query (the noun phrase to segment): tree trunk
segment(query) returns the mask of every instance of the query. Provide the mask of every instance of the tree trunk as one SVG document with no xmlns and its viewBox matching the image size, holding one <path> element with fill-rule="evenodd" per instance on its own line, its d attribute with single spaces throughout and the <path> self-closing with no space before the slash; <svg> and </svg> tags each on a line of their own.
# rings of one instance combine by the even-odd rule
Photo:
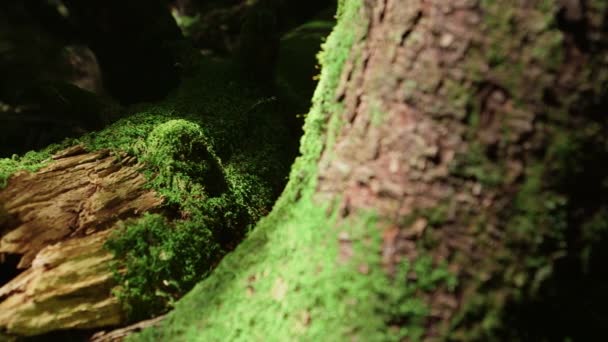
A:
<svg viewBox="0 0 608 342">
<path fill-rule="evenodd" d="M 323 48 L 321 77 L 307 121 L 301 147 L 302 155 L 293 166 L 289 184 L 271 214 L 260 222 L 253 233 L 177 306 L 160 327 L 146 330 L 134 340 L 259 340 L 394 340 L 444 339 L 459 340 L 571 338 L 586 340 L 599 331 L 603 295 L 576 299 L 563 291 L 585 289 L 559 279 L 572 276 L 595 292 L 602 231 L 606 226 L 606 168 L 596 163 L 606 159 L 606 118 L 601 113 L 606 93 L 606 5 L 600 1 L 529 2 L 386 0 L 340 1 L 339 23 Z"/>
<path fill-rule="evenodd" d="M 133 340 L 363 340 L 523 340 L 562 339 L 589 340 L 603 331 L 606 303 L 602 273 L 606 238 L 608 169 L 600 162 L 608 158 L 606 119 L 602 112 L 607 88 L 608 6 L 599 0 L 547 2 L 541 1 L 340 0 L 338 22 L 321 55 L 322 73 L 305 126 L 305 134 L 287 186 L 274 208 L 233 252 L 227 255 L 212 273 L 176 304 L 176 308 L 158 325 L 133 336 Z M 206 137 L 213 129 L 198 130 L 183 122 L 149 130 L 144 152 L 138 152 L 138 138 L 128 136 L 133 149 L 161 175 L 154 183 L 159 194 L 185 206 L 169 217 L 181 225 L 174 235 L 190 227 L 185 222 L 194 216 L 202 226 L 210 216 L 228 215 L 242 206 L 200 207 L 201 198 L 220 198 L 217 193 L 230 193 L 237 203 L 246 203 L 247 220 L 234 219 L 239 227 L 259 217 L 264 207 L 252 192 L 243 174 L 269 166 L 264 150 L 250 147 L 261 137 L 271 136 L 273 131 Z M 256 108 L 265 101 L 243 102 L 249 117 L 228 128 L 229 132 L 246 131 L 259 119 Z M 47 251 L 38 245 L 31 269 L 14 279 L 25 285 Z M 146 233 L 154 233 L 159 220 L 147 216 L 133 227 L 152 226 Z M 213 101 L 216 86 L 193 93 Z M 4 229 L 13 214 L 5 204 L 0 221 Z M 164 295 L 174 289 L 167 284 L 153 289 Z M 218 190 L 211 190 L 211 179 L 223 178 Z M 207 256 L 208 250 L 192 248 L 187 253 Z M 174 193 L 195 184 L 204 190 Z M 268 183 L 256 188 L 267 200 Z M 174 150 L 167 148 L 186 140 L 194 142 Z M 162 249 L 155 262 L 171 259 Z M 230 226 L 231 216 L 212 224 Z M 205 114 L 219 107 L 211 105 L 205 110 L 192 106 Z M 246 141 L 236 148 L 231 144 L 234 138 Z M 0 195 L 12 190 L 16 177 Z M 260 171 L 257 177 L 281 174 Z M 215 129 L 213 116 L 203 116 Z M 219 177 L 209 169 L 221 168 Z M 189 264 L 169 264 L 175 269 Z"/>
</svg>

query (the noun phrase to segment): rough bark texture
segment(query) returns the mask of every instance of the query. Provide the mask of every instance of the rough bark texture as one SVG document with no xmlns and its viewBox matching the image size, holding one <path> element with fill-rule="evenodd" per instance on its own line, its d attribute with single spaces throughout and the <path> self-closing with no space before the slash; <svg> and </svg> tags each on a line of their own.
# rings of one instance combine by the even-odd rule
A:
<svg viewBox="0 0 608 342">
<path fill-rule="evenodd" d="M 399 1 L 367 2 L 366 11 L 370 21 L 366 39 L 354 46 L 348 63 L 343 75 L 347 75 L 337 93 L 344 106 L 341 127 L 333 145 L 327 147 L 320 160 L 316 199 L 322 201 L 339 201 L 337 205 L 343 217 L 356 216 L 363 210 L 373 210 L 383 221 L 379 228 L 383 230 L 382 264 L 389 274 L 395 274 L 397 265 L 405 260 L 414 261 L 420 255 L 417 243 L 429 227 L 429 220 L 423 216 L 414 217 L 415 213 L 436 207 L 443 202 L 452 200 L 449 220 L 454 223 L 442 230 L 441 247 L 436 250 L 434 260 L 438 263 L 446 260 L 451 249 L 471 250 L 476 240 L 466 232 L 468 227 L 457 219 L 462 216 L 457 211 L 466 212 L 474 208 L 480 210 L 485 199 L 472 193 L 479 185 L 474 181 L 450 181 L 450 166 L 456 155 L 464 150 L 466 125 L 462 120 L 462 108 L 444 93 L 453 81 L 461 86 L 464 92 L 474 92 L 463 68 L 459 64 L 474 35 L 473 31 L 480 20 L 479 14 L 468 6 L 449 4 L 441 1 L 433 2 L 412 1 L 407 4 Z M 457 298 L 444 294 L 443 289 L 432 294 L 415 294 L 437 302 L 432 306 L 429 319 L 446 323 L 459 305 Z M 449 269 L 454 272 L 464 265 L 452 264 Z"/>
<path fill-rule="evenodd" d="M 89 328 L 118 325 L 125 320 L 121 305 L 111 292 L 116 285 L 111 267 L 112 254 L 104 248 L 104 244 L 118 221 L 154 210 L 161 205 L 162 199 L 151 190 L 144 188 L 145 179 L 139 171 L 140 167 L 133 158 L 119 158 L 106 151 L 87 153 L 82 146 L 76 146 L 54 155 L 54 161 L 35 173 L 21 172 L 11 178 L 7 187 L 0 191 L 0 207 L 3 214 L 0 221 L 0 256 L 21 255 L 17 268 L 25 271 L 0 288 L 0 327 L 12 334 L 35 335 L 55 330 L 74 328 Z M 5 272 L 9 272 L 10 265 L 2 263 Z"/>
<path fill-rule="evenodd" d="M 519 219 L 535 209 L 518 207 L 522 197 L 529 196 L 531 201 L 553 201 L 542 192 L 557 191 L 572 212 L 579 199 L 564 191 L 558 181 L 548 178 L 560 165 L 554 149 L 557 141 L 571 129 L 606 130 L 597 127 L 592 108 L 604 95 L 601 89 L 607 78 L 600 72 L 605 69 L 605 5 L 596 1 L 555 3 L 506 1 L 387 1 L 366 1 L 365 14 L 370 20 L 365 39 L 353 47 L 337 96 L 344 105 L 340 128 L 334 143 L 326 147 L 319 163 L 320 170 L 316 197 L 325 201 L 335 201 L 344 217 L 355 215 L 363 210 L 373 210 L 386 221 L 383 236 L 383 265 L 391 274 L 404 258 L 412 261 L 428 253 L 437 262 L 447 262 L 462 284 L 460 290 L 449 295 L 441 287 L 426 299 L 431 309 L 426 329 L 426 337 L 438 337 L 450 327 L 457 312 L 462 312 L 480 289 L 493 281 L 502 282 L 495 289 L 504 304 L 515 297 L 508 287 L 526 288 L 539 271 L 519 266 L 528 260 L 520 252 L 529 253 L 530 260 L 539 253 L 533 241 L 558 232 L 559 219 L 549 227 L 541 220 L 533 221 L 534 230 L 522 233 L 519 239 L 510 236 L 518 229 L 525 229 Z M 547 267 L 560 258 L 561 248 L 545 250 Z M 451 338 L 489 338 L 476 335 L 478 329 L 468 326 L 473 331 L 457 331 Z M 543 190 L 533 193 L 523 193 L 530 183 L 541 182 Z M 583 235 L 583 228 L 569 221 L 571 234 Z"/>
<path fill-rule="evenodd" d="M 139 172 L 133 158 L 118 160 L 107 151 L 86 153 L 82 147 L 77 146 L 56 156 L 53 163 L 33 174 L 25 172 L 12 176 L 8 187 L 0 192 L 0 202 L 4 209 L 6 217 L 2 225 L 2 238 L 0 242 L 0 253 L 18 254 L 23 255 L 17 267 L 22 269 L 29 267 L 36 254 L 47 245 L 72 237 L 88 235 L 111 227 L 118 220 L 134 216 L 158 207 L 162 200 L 152 192 L 143 188 L 146 179 Z"/>
</svg>

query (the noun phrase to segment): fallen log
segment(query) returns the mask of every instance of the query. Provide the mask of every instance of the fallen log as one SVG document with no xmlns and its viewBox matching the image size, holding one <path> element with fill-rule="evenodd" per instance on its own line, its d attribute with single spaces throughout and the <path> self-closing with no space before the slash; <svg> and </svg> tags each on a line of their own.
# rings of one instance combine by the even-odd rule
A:
<svg viewBox="0 0 608 342">
<path fill-rule="evenodd" d="M 104 244 L 115 229 L 119 221 L 158 209 L 163 199 L 153 191 L 144 187 L 145 177 L 139 172 L 140 166 L 134 158 L 113 155 L 107 150 L 88 152 L 81 146 L 75 146 L 56 154 L 47 166 L 34 173 L 21 172 L 14 175 L 6 188 L 0 191 L 0 264 L 4 273 L 9 266 L 2 261 L 9 255 L 17 255 L 21 257 L 16 267 L 21 273 L 0 287 L 0 331 L 21 336 L 31 336 L 57 330 L 74 329 L 88 329 L 125 324 L 125 316 L 118 299 L 111 293 L 117 285 L 113 277 L 112 254 L 104 248 Z"/>
</svg>

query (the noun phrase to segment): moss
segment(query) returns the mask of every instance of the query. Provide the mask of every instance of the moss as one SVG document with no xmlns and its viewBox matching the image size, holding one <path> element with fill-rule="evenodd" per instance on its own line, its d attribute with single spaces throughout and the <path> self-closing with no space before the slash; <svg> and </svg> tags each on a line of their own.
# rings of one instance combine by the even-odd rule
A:
<svg viewBox="0 0 608 342">
<path fill-rule="evenodd" d="M 607 192 L 605 173 L 592 171 L 593 160 L 605 158 L 606 149 L 599 135 L 587 135 L 584 130 L 557 130 L 546 153 L 539 159 L 530 162 L 526 169 L 513 201 L 500 215 L 505 225 L 504 246 L 496 250 L 496 261 L 482 266 L 487 278 L 480 276 L 473 295 L 466 300 L 466 306 L 450 321 L 452 326 L 445 335 L 454 340 L 515 340 L 529 336 L 547 337 L 547 331 L 552 330 L 551 336 L 561 336 L 565 333 L 586 336 L 592 324 L 581 329 L 576 323 L 553 329 L 554 321 L 568 316 L 570 312 L 585 311 L 581 308 L 569 309 L 562 313 L 555 311 L 555 307 L 568 307 L 572 293 L 567 282 L 555 281 L 556 277 L 572 278 L 592 289 L 588 279 L 595 277 L 590 269 L 594 259 L 597 264 L 598 251 L 607 240 L 608 218 L 605 214 L 608 207 L 600 197 Z M 574 269 L 564 271 L 564 264 L 575 264 Z M 601 146 L 593 150 L 589 145 Z M 529 319 L 536 322 L 531 326 Z"/>
<path fill-rule="evenodd" d="M 401 91 L 402 91 L 403 97 L 406 101 L 411 101 L 414 97 L 416 93 L 417 87 L 418 89 L 418 84 L 415 80 L 409 79 L 408 80 L 404 80 Z"/>
<path fill-rule="evenodd" d="M 605 173 L 593 171 L 594 161 L 605 157 L 608 151 L 600 141 L 606 141 L 602 134 L 593 134 L 585 129 L 557 131 L 544 157 L 526 168 L 525 182 L 521 186 L 510 211 L 505 213 L 507 228 L 506 246 L 511 255 L 504 255 L 509 265 L 503 277 L 504 287 L 488 297 L 485 303 L 488 317 L 493 317 L 494 324 L 484 329 L 485 336 L 493 334 L 515 338 L 522 335 L 548 337 L 576 336 L 576 340 L 586 340 L 604 327 L 592 323 L 596 316 L 605 311 L 601 306 L 602 295 L 593 294 L 597 286 L 602 286 L 603 271 L 597 268 L 598 258 L 603 258 L 600 251 L 607 238 L 606 201 L 600 198 L 607 192 Z M 585 312 L 584 325 L 575 320 L 572 324 L 554 328 L 554 322 L 563 319 L 573 319 L 569 313 Z M 571 295 L 586 290 L 598 302 L 583 304 L 586 300 L 572 302 Z M 527 315 L 543 317 L 532 326 Z M 574 286 L 559 279 L 572 279 Z M 516 331 L 511 330 L 513 326 L 519 327 Z M 602 147 L 593 148 L 596 144 Z"/>
<path fill-rule="evenodd" d="M 473 179 L 486 186 L 493 187 L 501 185 L 505 179 L 504 175 L 506 171 L 502 165 L 496 165 L 500 163 L 491 161 L 483 145 L 477 143 L 473 143 L 468 150 L 452 167 L 452 174 L 468 179 Z"/>
<path fill-rule="evenodd" d="M 452 321 L 452 327 L 445 335 L 454 340 L 542 340 L 553 340 L 577 333 L 582 341 L 594 329 L 591 323 L 583 328 L 577 326 L 576 319 L 568 316 L 568 312 L 589 312 L 573 303 L 570 294 L 588 291 L 582 287 L 569 288 L 566 284 L 579 283 L 590 290 L 596 287 L 591 265 L 588 273 L 578 273 L 580 268 L 563 265 L 589 265 L 602 254 L 597 249 L 606 238 L 605 201 L 600 198 L 606 193 L 604 168 L 598 167 L 597 160 L 605 159 L 606 143 L 599 133 L 607 127 L 597 100 L 605 97 L 606 76 L 596 72 L 601 62 L 593 58 L 588 62 L 587 69 L 576 76 L 581 89 L 591 86 L 593 91 L 575 93 L 576 97 L 585 99 L 584 104 L 572 96 L 558 99 L 559 104 L 540 107 L 543 113 L 538 113 L 538 103 L 545 103 L 544 91 L 554 86 L 553 78 L 564 62 L 565 35 L 555 23 L 559 5 L 550 1 L 539 1 L 522 11 L 507 10 L 521 6 L 488 0 L 482 2 L 484 35 L 493 43 L 490 47 L 475 46 L 469 51 L 467 68 L 473 84 L 483 86 L 486 77 L 503 90 L 518 111 L 535 113 L 536 135 L 532 143 L 546 144 L 546 149 L 531 151 L 525 156 L 523 174 L 513 185 L 504 177 L 510 172 L 500 161 L 510 157 L 502 148 L 523 143 L 509 139 L 508 119 L 502 122 L 499 147 L 490 154 L 486 146 L 474 143 L 459 159 L 458 166 L 453 171 L 460 176 L 477 180 L 490 190 L 513 194 L 513 201 L 500 208 L 499 220 L 504 223 L 504 246 L 495 250 L 496 259 L 479 266 L 483 271 L 472 285 L 472 294 L 466 298 L 466 305 Z M 480 131 L 480 105 L 471 98 L 467 106 L 469 121 L 468 139 L 475 139 Z M 540 75 L 533 91 L 527 83 L 534 72 Z M 490 61 L 490 71 L 479 72 L 480 61 Z M 579 279 L 575 281 L 561 282 L 555 279 Z M 458 88 L 449 92 L 458 98 Z M 483 233 L 475 238 L 481 244 Z M 584 321 L 593 322 L 590 313 Z M 490 224 L 480 220 L 481 227 Z M 561 325 L 559 319 L 570 323 Z"/>
<path fill-rule="evenodd" d="M 373 216 L 355 217 L 351 223 L 345 222 L 343 228 L 327 229 L 336 225 L 335 217 L 326 217 L 326 210 L 307 201 L 300 201 L 279 229 L 275 229 L 276 219 L 272 216 L 263 220 L 252 234 L 234 253 L 227 256 L 209 278 L 198 286 L 178 303 L 174 312 L 167 318 L 162 328 L 145 331 L 131 340 L 249 340 L 261 338 L 279 341 L 292 339 L 317 340 L 341 340 L 349 337 L 364 340 L 419 340 L 424 332 L 424 323 L 430 310 L 420 296 L 448 283 L 453 287 L 455 279 L 443 266 L 435 265 L 429 258 L 422 258 L 411 263 L 403 261 L 393 279 L 383 272 L 381 256 L 381 233 Z M 351 241 L 354 257 L 343 263 L 338 262 L 345 240 Z M 339 233 L 343 237 L 342 243 L 335 238 Z M 387 331 L 386 327 L 394 324 L 396 328 Z"/>
<path fill-rule="evenodd" d="M 179 302 L 161 327 L 149 329 L 138 335 L 132 336 L 130 340 L 277 340 L 305 339 L 341 340 L 348 338 L 358 338 L 362 340 L 381 340 L 420 339 L 429 309 L 419 295 L 448 284 L 453 287 L 455 280 L 443 265 L 436 265 L 428 258 L 400 263 L 398 274 L 391 278 L 383 270 L 381 256 L 382 241 L 381 224 L 372 214 L 352 217 L 346 222 L 338 223 L 335 214 L 327 214 L 328 205 L 314 203 L 312 199 L 316 181 L 316 164 L 324 145 L 322 137 L 337 133 L 333 130 L 326 132 L 328 125 L 327 118 L 340 108 L 334 96 L 342 66 L 355 38 L 354 27 L 359 27 L 359 10 L 361 2 L 341 2 L 339 12 L 339 23 L 325 44 L 320 59 L 323 65 L 321 78 L 313 99 L 313 107 L 307 117 L 301 150 L 303 154 L 293 166 L 289 184 L 270 215 L 262 220 L 244 242 L 232 253 L 226 256 L 212 274 Z M 345 248 L 352 249 L 352 257 L 347 260 L 339 261 Z M 386 326 L 396 326 L 387 331 Z"/>
<path fill-rule="evenodd" d="M 287 107 L 274 97 L 270 97 L 256 84 L 244 79 L 233 63 L 212 58 L 197 58 L 184 58 L 185 75 L 181 87 L 161 102 L 135 105 L 127 109 L 123 118 L 101 131 L 65 143 L 62 147 L 82 142 L 88 150 L 110 149 L 118 156 L 125 152 L 143 162 L 143 169 L 149 180 L 148 185 L 165 198 L 162 215 L 179 219 L 162 223 L 161 216 L 126 222 L 121 230 L 108 245 L 123 260 L 120 269 L 127 268 L 126 274 L 118 275 L 123 287 L 121 296 L 134 318 L 142 318 L 166 310 L 178 295 L 184 293 L 195 283 L 180 276 L 181 266 L 171 266 L 172 261 L 161 258 L 153 251 L 164 245 L 170 254 L 177 246 L 169 233 L 159 233 L 164 230 L 186 236 L 191 233 L 195 244 L 197 232 L 208 238 L 211 254 L 204 257 L 205 263 L 196 261 L 196 253 L 181 256 L 184 264 L 198 265 L 190 276 L 200 280 L 213 264 L 246 233 L 251 224 L 267 213 L 284 184 L 294 152 L 288 130 L 283 130 Z M 23 157 L 0 161 L 0 181 L 4 182 L 14 172 L 23 169 L 36 170 L 48 160 L 51 152 L 33 152 Z M 171 281 L 170 298 L 156 295 L 165 280 Z M 142 267 L 137 254 L 145 255 L 154 262 L 148 270 L 144 266 L 139 274 L 135 269 Z M 139 246 L 148 243 L 149 249 L 145 251 L 123 246 Z M 145 239 L 148 233 L 156 236 L 151 242 Z M 311 51 L 301 53 L 302 59 Z M 56 151 L 61 147 L 53 147 L 50 151 Z M 316 31 L 319 25 L 312 25 Z"/>
<path fill-rule="evenodd" d="M 209 58 L 189 60 L 182 86 L 161 102 L 139 104 L 126 109 L 123 118 L 102 130 L 49 147 L 42 151 L 0 160 L 0 186 L 5 186 L 9 177 L 19 170 L 36 171 L 50 161 L 53 153 L 75 144 L 82 144 L 89 150 L 109 149 L 119 157 L 126 153 L 142 163 L 142 169 L 148 179 L 147 185 L 165 198 L 159 214 L 124 222 L 118 233 L 109 241 L 108 246 L 118 256 L 117 277 L 122 286 L 119 294 L 133 319 L 145 318 L 167 310 L 175 299 L 187 292 L 196 282 L 203 278 L 219 259 L 243 237 L 253 223 L 268 212 L 285 181 L 293 155 L 291 138 L 284 124 L 284 117 L 289 108 L 279 105 L 255 84 L 243 79 L 234 65 L 230 62 Z"/>
<path fill-rule="evenodd" d="M 199 30 L 201 25 L 201 18 L 199 13 L 193 16 L 184 15 L 180 15 L 178 11 L 172 10 L 172 15 L 178 26 L 184 35 L 184 36 L 189 37 L 191 36 Z"/>
<path fill-rule="evenodd" d="M 383 120 L 383 119 L 386 115 L 384 111 L 382 110 L 381 105 L 379 102 L 372 100 L 370 106 L 370 121 L 374 126 L 378 126 L 382 124 Z"/>
<path fill-rule="evenodd" d="M 116 293 L 119 299 L 124 303 L 127 314 L 133 320 L 148 318 L 151 313 L 163 312 L 198 281 L 210 268 L 221 251 L 221 247 L 207 227 L 199 227 L 200 222 L 190 221 L 169 222 L 159 214 L 145 214 L 141 219 L 125 221 L 107 245 L 123 263 L 115 264 L 117 278 L 122 286 Z"/>
<path fill-rule="evenodd" d="M 62 149 L 70 145 L 67 141 L 62 144 L 53 144 L 41 151 L 30 151 L 22 156 L 14 155 L 10 158 L 0 158 L 0 189 L 6 187 L 11 176 L 18 171 L 26 170 L 25 171 L 33 172 L 38 170 L 48 164 L 52 159 L 52 155 Z"/>
<path fill-rule="evenodd" d="M 366 29 L 366 23 L 360 21 L 367 19 L 355 19 L 356 13 L 363 6 L 357 1 L 347 6 L 339 4 L 337 18 L 343 18 L 348 15 L 353 15 L 353 20 L 358 20 L 358 23 L 344 23 L 342 29 L 335 29 L 332 33 L 333 39 L 328 39 L 323 46 L 323 50 L 318 57 L 322 70 L 319 83 L 313 97 L 313 107 L 311 111 L 321 111 L 320 115 L 315 115 L 315 121 L 309 119 L 305 126 L 311 133 L 306 134 L 304 138 L 308 137 L 309 141 L 301 141 L 301 147 L 306 148 L 325 143 L 327 150 L 330 150 L 340 129 L 344 123 L 342 115 L 331 115 L 335 112 L 343 112 L 342 105 L 335 100 L 335 92 L 340 81 L 342 69 L 349 57 L 353 57 L 361 62 L 359 56 L 351 56 L 351 48 Z M 327 130 L 327 134 L 318 134 L 323 132 L 313 132 L 322 127 Z M 320 138 L 316 144 L 312 140 L 316 137 Z M 307 155 L 307 151 L 302 150 L 303 155 Z M 311 157 L 317 153 L 310 153 Z M 323 141 L 325 137 L 328 141 Z"/>
<path fill-rule="evenodd" d="M 478 96 L 473 96 L 470 90 L 472 84 L 482 89 L 487 86 L 495 86 L 503 90 L 514 107 L 511 112 L 522 111 L 526 113 L 532 100 L 543 101 L 543 87 L 532 93 L 522 93 L 521 89 L 529 89 L 526 75 L 530 73 L 529 68 L 540 68 L 536 71 L 545 74 L 545 78 L 549 78 L 563 62 L 563 34 L 556 26 L 555 18 L 558 8 L 554 3 L 541 1 L 527 9 L 525 18 L 514 1 L 509 5 L 491 0 L 485 0 L 480 2 L 480 9 L 484 13 L 482 27 L 484 35 L 488 37 L 489 46 L 477 43 L 468 51 L 464 67 L 468 76 L 468 82 L 464 85 L 449 81 L 443 86 L 458 118 L 466 118 L 468 125 L 466 136 L 471 141 L 479 140 L 479 135 L 484 133 L 487 127 L 482 126 L 481 118 L 484 105 Z M 488 146 L 481 142 L 473 142 L 465 152 L 460 154 L 452 169 L 452 173 L 463 178 L 475 180 L 487 187 L 497 188 L 509 182 L 506 176 L 509 172 L 502 161 L 506 159 L 503 149 L 513 142 L 513 137 L 507 116 L 502 116 L 493 120 L 500 120 L 496 146 Z M 480 70 L 487 65 L 490 70 Z M 548 82 L 544 78 L 536 82 Z"/>
<path fill-rule="evenodd" d="M 142 158 L 152 170 L 155 175 L 152 184 L 158 189 L 164 189 L 161 193 L 169 202 L 178 204 L 185 200 L 182 198 L 186 188 L 191 188 L 187 191 L 193 192 L 194 187 L 202 195 L 219 195 L 226 190 L 226 185 L 219 161 L 213 152 L 199 125 L 185 120 L 171 120 L 156 126 L 148 136 L 146 147 L 146 153 Z"/>
<path fill-rule="evenodd" d="M 195 67 L 196 75 L 186 80 L 181 88 L 164 102 L 134 107 L 135 114 L 125 118 L 101 132 L 83 137 L 81 141 L 90 149 L 108 148 L 112 150 L 128 152 L 144 163 L 150 186 L 165 198 L 164 212 L 171 217 L 184 218 L 162 223 L 161 217 L 145 217 L 138 221 L 129 221 L 107 246 L 121 259 L 120 269 L 126 266 L 126 273 L 117 275 L 122 287 L 120 296 L 124 301 L 133 319 L 144 318 L 167 310 L 175 299 L 182 295 L 207 274 L 209 270 L 246 232 L 249 226 L 268 211 L 275 195 L 282 186 L 289 162 L 288 137 L 286 132 L 281 131 L 281 107 L 268 106 L 255 86 L 239 78 L 230 63 L 207 60 Z M 146 251 L 127 246 L 147 246 Z M 180 255 L 174 259 L 166 259 L 166 255 Z M 150 268 L 141 265 L 147 258 Z"/>
<path fill-rule="evenodd" d="M 161 103 L 140 105 L 132 108 L 134 113 L 101 132 L 80 139 L 91 149 L 107 148 L 119 151 L 127 151 L 145 163 L 145 170 L 150 180 L 149 185 L 165 198 L 164 213 L 181 219 L 163 222 L 159 217 L 126 222 L 123 229 L 131 234 L 119 233 L 108 245 L 121 259 L 127 270 L 143 268 L 118 275 L 123 287 L 121 296 L 134 319 L 152 315 L 171 308 L 173 300 L 188 291 L 194 283 L 201 280 L 226 252 L 234 247 L 256 220 L 267 214 L 279 192 L 283 188 L 293 155 L 291 137 L 285 127 L 286 104 L 280 98 L 270 97 L 254 83 L 242 77 L 233 63 L 209 59 L 198 61 L 192 60 L 186 68 L 191 74 L 177 91 Z M 139 255 L 146 255 L 153 265 L 148 269 L 139 265 Z M 179 265 L 161 256 L 160 249 L 164 254 L 179 255 Z M 140 244 L 150 246 L 146 251 L 122 247 Z M 182 237 L 192 236 L 191 244 L 186 241 L 180 245 L 173 241 Z M 187 277 L 179 272 L 188 265 L 195 265 Z M 151 243 L 145 239 L 148 233 L 156 236 Z M 200 257 L 194 252 L 197 248 L 203 251 Z M 181 247 L 190 252 L 182 253 L 176 250 Z M 149 233 L 148 223 L 155 229 Z M 302 58 L 311 51 L 302 52 Z M 160 234 L 161 229 L 171 232 Z M 168 289 L 165 280 L 172 284 Z"/>
</svg>

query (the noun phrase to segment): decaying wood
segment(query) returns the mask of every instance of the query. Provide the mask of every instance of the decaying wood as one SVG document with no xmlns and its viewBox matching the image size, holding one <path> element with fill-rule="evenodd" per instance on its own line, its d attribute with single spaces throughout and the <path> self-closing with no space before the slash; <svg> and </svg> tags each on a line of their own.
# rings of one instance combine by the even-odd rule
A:
<svg viewBox="0 0 608 342">
<path fill-rule="evenodd" d="M 116 298 L 112 296 L 112 288 L 116 286 L 112 277 L 111 263 L 112 255 L 102 247 L 119 220 L 135 217 L 147 211 L 152 211 L 160 206 L 162 199 L 152 191 L 144 187 L 145 181 L 134 158 L 111 155 L 109 151 L 87 152 L 80 145 L 57 154 L 49 165 L 35 173 L 21 172 L 11 178 L 7 187 L 0 191 L 0 209 L 4 218 L 0 223 L 0 255 L 15 254 L 22 256 L 17 268 L 26 269 L 18 276 L 0 288 L 0 330 L 19 335 L 34 335 L 61 329 L 115 326 L 123 322 L 123 314 Z"/>
<path fill-rule="evenodd" d="M 127 336 L 131 334 L 142 330 L 148 327 L 154 326 L 160 323 L 165 317 L 164 315 L 155 318 L 139 322 L 135 324 L 108 332 L 102 331 L 95 334 L 91 337 L 90 342 L 114 342 L 123 341 Z"/>
<path fill-rule="evenodd" d="M 133 216 L 159 206 L 161 201 L 153 192 L 143 188 L 146 179 L 139 173 L 132 157 L 120 161 L 107 151 L 85 153 L 81 146 L 67 151 L 47 167 L 33 174 L 25 172 L 16 175 L 11 179 L 8 187 L 0 192 L 0 204 L 8 214 L 9 219 L 0 230 L 5 232 L 0 241 L 0 253 L 23 254 L 18 268 L 27 268 L 38 252 L 47 245 L 71 237 L 88 235 L 107 228 L 120 219 Z"/>
<path fill-rule="evenodd" d="M 0 327 L 4 327 L 9 333 L 26 336 L 41 334 L 54 330 L 74 328 L 91 328 L 118 325 L 124 320 L 120 304 L 116 298 L 111 295 L 111 291 L 115 284 L 110 264 L 112 255 L 102 247 L 108 236 L 109 229 L 83 238 L 77 238 L 51 245 L 39 252 L 29 268 L 0 289 L 0 298 L 4 299 L 0 304 Z"/>
</svg>

